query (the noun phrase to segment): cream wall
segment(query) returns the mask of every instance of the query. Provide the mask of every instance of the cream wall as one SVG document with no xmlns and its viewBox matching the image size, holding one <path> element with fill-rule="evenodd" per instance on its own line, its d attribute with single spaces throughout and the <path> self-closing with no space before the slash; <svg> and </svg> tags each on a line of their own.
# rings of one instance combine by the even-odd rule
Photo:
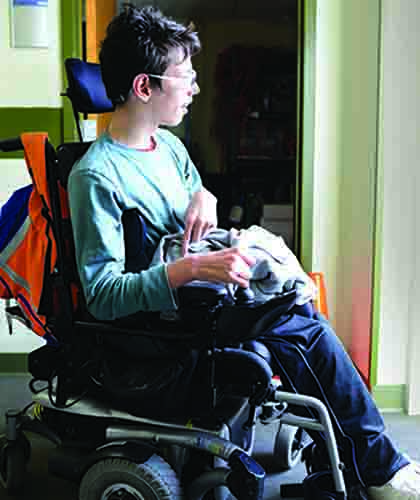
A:
<svg viewBox="0 0 420 500">
<path fill-rule="evenodd" d="M 59 0 L 49 0 L 48 5 L 49 49 L 36 48 L 28 49 L 24 48 L 16 49 L 10 47 L 10 29 L 9 25 L 11 4 L 10 0 L 1 0 L 0 5 L 0 59 L 1 63 L 0 78 L 0 107 L 61 107 L 61 99 L 59 95 L 62 90 L 61 67 L 61 60 L 59 12 Z"/>
<path fill-rule="evenodd" d="M 420 18 L 420 3 L 416 0 L 383 0 L 382 106 L 381 141 L 381 159 L 383 195 L 381 275 L 380 288 L 380 330 L 378 356 L 378 384 L 409 384 L 412 411 L 420 411 L 420 393 L 417 387 L 420 373 L 420 343 L 420 317 L 418 305 L 420 301 L 420 275 L 418 251 L 420 240 L 418 215 L 420 211 L 419 199 L 420 180 L 419 169 L 420 147 L 420 94 L 420 68 L 418 63 L 420 56 L 420 36 L 417 23 Z"/>
<path fill-rule="evenodd" d="M 406 405 L 411 413 L 420 413 L 420 389 L 418 385 L 420 374 L 420 316 L 418 305 L 420 298 L 420 274 L 418 252 L 420 237 L 418 226 L 420 176 L 418 166 L 420 155 L 419 133 L 420 99 L 420 71 L 418 63 L 420 54 L 420 37 L 418 30 L 420 3 L 416 0 L 395 0 L 338 2 L 334 0 L 318 0 L 316 52 L 315 139 L 313 230 L 313 269 L 325 271 L 330 309 L 337 331 L 351 351 L 354 338 L 360 338 L 371 330 L 371 308 L 378 319 L 374 321 L 373 340 L 374 353 L 372 371 L 374 385 L 380 388 L 395 387 L 406 388 L 407 402 L 398 394 L 391 404 Z M 374 281 L 375 285 L 374 296 L 370 292 Z"/>
<path fill-rule="evenodd" d="M 375 205 L 376 159 L 376 131 L 378 75 L 379 0 L 354 0 L 347 2 L 332 0 L 318 0 L 316 52 L 315 116 L 313 238 L 313 270 L 325 272 L 331 318 L 339 335 L 352 353 L 362 357 L 365 364 L 370 353 L 354 350 L 361 337 L 366 342 L 370 334 L 374 209 Z"/>
</svg>

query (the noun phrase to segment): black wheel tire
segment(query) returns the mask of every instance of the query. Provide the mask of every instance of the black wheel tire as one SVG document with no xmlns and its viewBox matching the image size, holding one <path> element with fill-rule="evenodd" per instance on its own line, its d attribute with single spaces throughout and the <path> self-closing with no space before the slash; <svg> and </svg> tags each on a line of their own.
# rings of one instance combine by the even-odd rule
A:
<svg viewBox="0 0 420 500">
<path fill-rule="evenodd" d="M 235 497 L 230 493 L 226 487 L 222 488 L 217 488 L 217 491 L 212 491 L 208 493 L 205 494 L 204 499 L 205 500 L 236 500 L 236 497 Z"/>
<path fill-rule="evenodd" d="M 280 423 L 276 436 L 273 449 L 274 461 L 280 470 L 289 470 L 296 466 L 301 458 L 302 451 L 303 429 L 290 425 Z"/>
<path fill-rule="evenodd" d="M 25 483 L 26 468 L 30 455 L 30 443 L 22 433 L 15 442 L 8 442 L 4 437 L 1 441 L 0 446 L 0 469 L 1 481 L 9 494 L 13 495 L 21 492 Z"/>
<path fill-rule="evenodd" d="M 120 497 L 126 500 L 180 500 L 184 499 L 179 479 L 171 467 L 159 455 L 153 455 L 148 461 L 142 464 L 137 464 L 128 460 L 117 458 L 109 458 L 96 463 L 84 475 L 81 482 L 79 492 L 79 500 L 115 500 Z"/>
</svg>

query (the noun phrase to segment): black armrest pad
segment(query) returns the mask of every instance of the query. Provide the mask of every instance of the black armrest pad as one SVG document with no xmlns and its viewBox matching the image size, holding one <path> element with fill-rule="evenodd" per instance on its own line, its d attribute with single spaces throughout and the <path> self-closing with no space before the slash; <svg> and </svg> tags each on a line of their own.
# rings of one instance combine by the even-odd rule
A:
<svg viewBox="0 0 420 500">
<path fill-rule="evenodd" d="M 226 300 L 228 296 L 228 291 L 225 284 L 219 283 L 215 283 L 204 281 L 195 280 L 177 289 L 179 303 L 180 309 L 194 307 L 203 307 L 201 306 L 211 307 Z"/>
</svg>

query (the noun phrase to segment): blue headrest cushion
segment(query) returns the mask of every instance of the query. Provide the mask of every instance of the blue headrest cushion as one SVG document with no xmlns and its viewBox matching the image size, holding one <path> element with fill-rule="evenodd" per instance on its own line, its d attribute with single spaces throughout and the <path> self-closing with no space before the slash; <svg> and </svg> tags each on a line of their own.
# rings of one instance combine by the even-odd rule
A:
<svg viewBox="0 0 420 500">
<path fill-rule="evenodd" d="M 65 62 L 68 84 L 67 94 L 70 98 L 76 110 L 82 113 L 100 113 L 109 112 L 114 109 L 111 100 L 108 98 L 102 78 L 100 64 L 87 62 L 74 58 L 67 58 Z"/>
</svg>

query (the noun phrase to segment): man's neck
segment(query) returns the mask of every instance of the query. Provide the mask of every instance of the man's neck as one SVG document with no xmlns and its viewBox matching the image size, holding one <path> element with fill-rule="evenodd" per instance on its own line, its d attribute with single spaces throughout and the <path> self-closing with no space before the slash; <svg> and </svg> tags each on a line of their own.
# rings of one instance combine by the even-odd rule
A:
<svg viewBox="0 0 420 500">
<path fill-rule="evenodd" d="M 113 114 L 108 128 L 108 132 L 112 138 L 116 141 L 132 148 L 146 150 L 150 148 L 153 144 L 152 138 L 155 132 L 158 127 L 147 122 L 144 116 L 140 116 L 135 110 L 122 107 L 115 110 Z"/>
</svg>

